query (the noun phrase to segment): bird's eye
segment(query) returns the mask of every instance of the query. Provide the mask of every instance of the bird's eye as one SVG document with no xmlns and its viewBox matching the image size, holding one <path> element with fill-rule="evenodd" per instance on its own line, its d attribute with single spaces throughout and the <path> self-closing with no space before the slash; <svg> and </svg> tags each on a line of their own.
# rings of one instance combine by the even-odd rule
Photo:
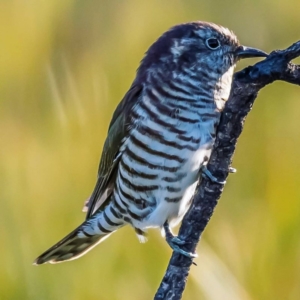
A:
<svg viewBox="0 0 300 300">
<path fill-rule="evenodd" d="M 214 38 L 210 38 L 205 41 L 206 45 L 209 49 L 214 50 L 218 49 L 220 47 L 220 43 L 218 39 Z"/>
</svg>

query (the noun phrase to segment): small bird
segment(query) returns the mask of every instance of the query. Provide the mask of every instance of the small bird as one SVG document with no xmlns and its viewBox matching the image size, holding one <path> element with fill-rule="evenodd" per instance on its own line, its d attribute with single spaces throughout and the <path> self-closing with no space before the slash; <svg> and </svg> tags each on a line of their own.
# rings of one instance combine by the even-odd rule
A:
<svg viewBox="0 0 300 300">
<path fill-rule="evenodd" d="M 141 242 L 146 242 L 146 232 L 148 228 L 160 228 L 171 248 L 180 253 L 189 257 L 196 256 L 180 248 L 185 243 L 171 233 L 171 229 L 181 221 L 191 204 L 198 180 L 205 174 L 212 180 L 216 180 L 205 167 L 209 160 L 216 136 L 216 130 L 223 109 L 230 93 L 235 64 L 239 59 L 251 57 L 267 57 L 266 53 L 258 49 L 242 46 L 233 32 L 226 28 L 212 23 L 197 21 L 174 26 L 163 34 L 149 49 L 142 60 L 132 85 L 116 109 L 111 120 L 98 171 L 97 183 L 91 196 L 85 206 L 87 212 L 85 221 L 68 235 L 36 259 L 34 264 L 55 263 L 72 260 L 79 258 L 120 228 L 128 224 L 132 226 Z"/>
</svg>

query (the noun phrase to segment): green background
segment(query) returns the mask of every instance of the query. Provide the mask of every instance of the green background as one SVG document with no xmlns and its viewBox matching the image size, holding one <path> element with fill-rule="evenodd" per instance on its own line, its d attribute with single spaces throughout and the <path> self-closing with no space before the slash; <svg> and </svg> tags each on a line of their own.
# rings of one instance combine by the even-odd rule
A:
<svg viewBox="0 0 300 300">
<path fill-rule="evenodd" d="M 69 299 L 73 300 L 90 299 L 152 299 L 166 268 L 171 251 L 157 230 L 150 231 L 148 244 L 143 245 L 139 243 L 132 229 L 126 228 L 119 231 L 83 258 L 69 263 L 54 265 L 32 266 L 33 259 L 69 232 L 83 220 L 82 205 L 91 192 L 95 182 L 99 158 L 112 112 L 130 85 L 143 54 L 154 40 L 172 25 L 197 19 L 215 22 L 228 27 L 236 33 L 243 44 L 268 51 L 286 47 L 299 39 L 299 0 L 280 1 L 276 0 L 229 1 L 193 0 L 126 0 L 93 1 L 89 0 L 0 0 L 0 200 L 0 299 Z M 277 82 L 261 91 L 238 144 L 233 166 L 238 169 L 238 173 L 230 176 L 223 195 L 198 247 L 197 267 L 193 266 L 183 299 L 241 300 L 260 299 L 300 299 L 300 161 L 299 157 L 300 139 L 299 132 L 300 88 L 286 83 Z M 253 59 L 239 63 L 239 69 L 257 61 Z"/>
</svg>

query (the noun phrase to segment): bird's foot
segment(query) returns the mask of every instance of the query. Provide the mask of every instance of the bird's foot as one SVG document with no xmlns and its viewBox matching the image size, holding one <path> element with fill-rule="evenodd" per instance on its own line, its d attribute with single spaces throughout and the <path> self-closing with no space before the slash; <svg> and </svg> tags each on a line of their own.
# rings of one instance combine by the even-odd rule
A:
<svg viewBox="0 0 300 300">
<path fill-rule="evenodd" d="M 191 253 L 184 250 L 179 246 L 181 246 L 185 244 L 185 241 L 182 240 L 176 236 L 173 235 L 171 231 L 167 222 L 164 225 L 165 234 L 166 240 L 169 245 L 173 250 L 174 251 L 183 255 L 187 257 L 192 259 L 198 256 L 196 253 Z"/>
<path fill-rule="evenodd" d="M 202 176 L 203 176 L 211 180 L 212 182 L 224 185 L 227 182 L 225 181 L 219 181 L 216 177 L 212 175 L 210 171 L 208 170 L 206 166 L 203 165 L 200 170 L 201 170 Z"/>
<path fill-rule="evenodd" d="M 172 236 L 169 240 L 168 242 L 170 242 L 177 245 L 184 245 L 185 243 L 185 241 L 184 241 L 179 238 L 177 237 L 179 236 Z"/>
<path fill-rule="evenodd" d="M 173 250 L 174 251 L 183 255 L 187 257 L 192 259 L 197 257 L 198 255 L 195 253 L 188 252 L 182 249 L 180 246 L 181 245 L 185 244 L 185 242 L 181 240 L 177 237 L 174 237 L 170 239 L 166 239 L 166 240 L 169 245 Z"/>
</svg>

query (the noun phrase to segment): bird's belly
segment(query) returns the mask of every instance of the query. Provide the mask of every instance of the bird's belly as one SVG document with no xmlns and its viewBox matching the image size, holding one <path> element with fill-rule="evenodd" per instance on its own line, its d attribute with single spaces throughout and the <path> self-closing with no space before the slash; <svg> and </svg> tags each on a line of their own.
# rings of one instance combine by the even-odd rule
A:
<svg viewBox="0 0 300 300">
<path fill-rule="evenodd" d="M 200 143 L 194 147 L 184 147 L 180 150 L 171 154 L 172 148 L 165 145 L 155 148 L 155 141 L 148 142 L 155 151 L 166 154 L 156 155 L 154 151 L 144 150 L 138 147 L 129 146 L 123 155 L 118 177 L 119 192 L 119 197 L 126 206 L 131 223 L 134 227 L 142 229 L 153 227 L 161 227 L 167 220 L 171 227 L 177 225 L 182 219 L 189 207 L 196 187 L 199 174 L 200 167 L 207 162 L 211 152 L 211 147 L 212 141 L 206 140 L 205 144 Z"/>
<path fill-rule="evenodd" d="M 131 134 L 122 147 L 122 157 L 119 166 L 115 192 L 116 201 L 123 211 L 127 211 L 126 216 L 129 222 L 136 228 L 145 229 L 151 227 L 161 227 L 167 220 L 172 227 L 179 223 L 190 206 L 197 183 L 200 167 L 208 162 L 214 140 L 211 134 L 214 130 L 214 119 L 208 122 L 199 121 L 199 123 L 193 124 L 176 122 L 173 127 L 167 128 L 149 118 L 144 120 L 139 125 L 132 129 Z M 168 119 L 164 119 L 165 123 L 174 121 Z"/>
<path fill-rule="evenodd" d="M 161 227 L 168 220 L 170 227 L 174 227 L 180 222 L 190 206 L 197 184 L 199 176 L 200 167 L 207 162 L 206 158 L 210 156 L 211 150 L 207 150 L 207 146 L 201 147 L 193 153 L 191 153 L 186 163 L 181 166 L 180 172 L 185 175 L 182 179 L 168 184 L 153 193 L 153 197 L 157 200 L 157 206 L 151 213 L 147 219 L 145 219 L 142 225 L 146 228 L 153 227 Z"/>
</svg>

